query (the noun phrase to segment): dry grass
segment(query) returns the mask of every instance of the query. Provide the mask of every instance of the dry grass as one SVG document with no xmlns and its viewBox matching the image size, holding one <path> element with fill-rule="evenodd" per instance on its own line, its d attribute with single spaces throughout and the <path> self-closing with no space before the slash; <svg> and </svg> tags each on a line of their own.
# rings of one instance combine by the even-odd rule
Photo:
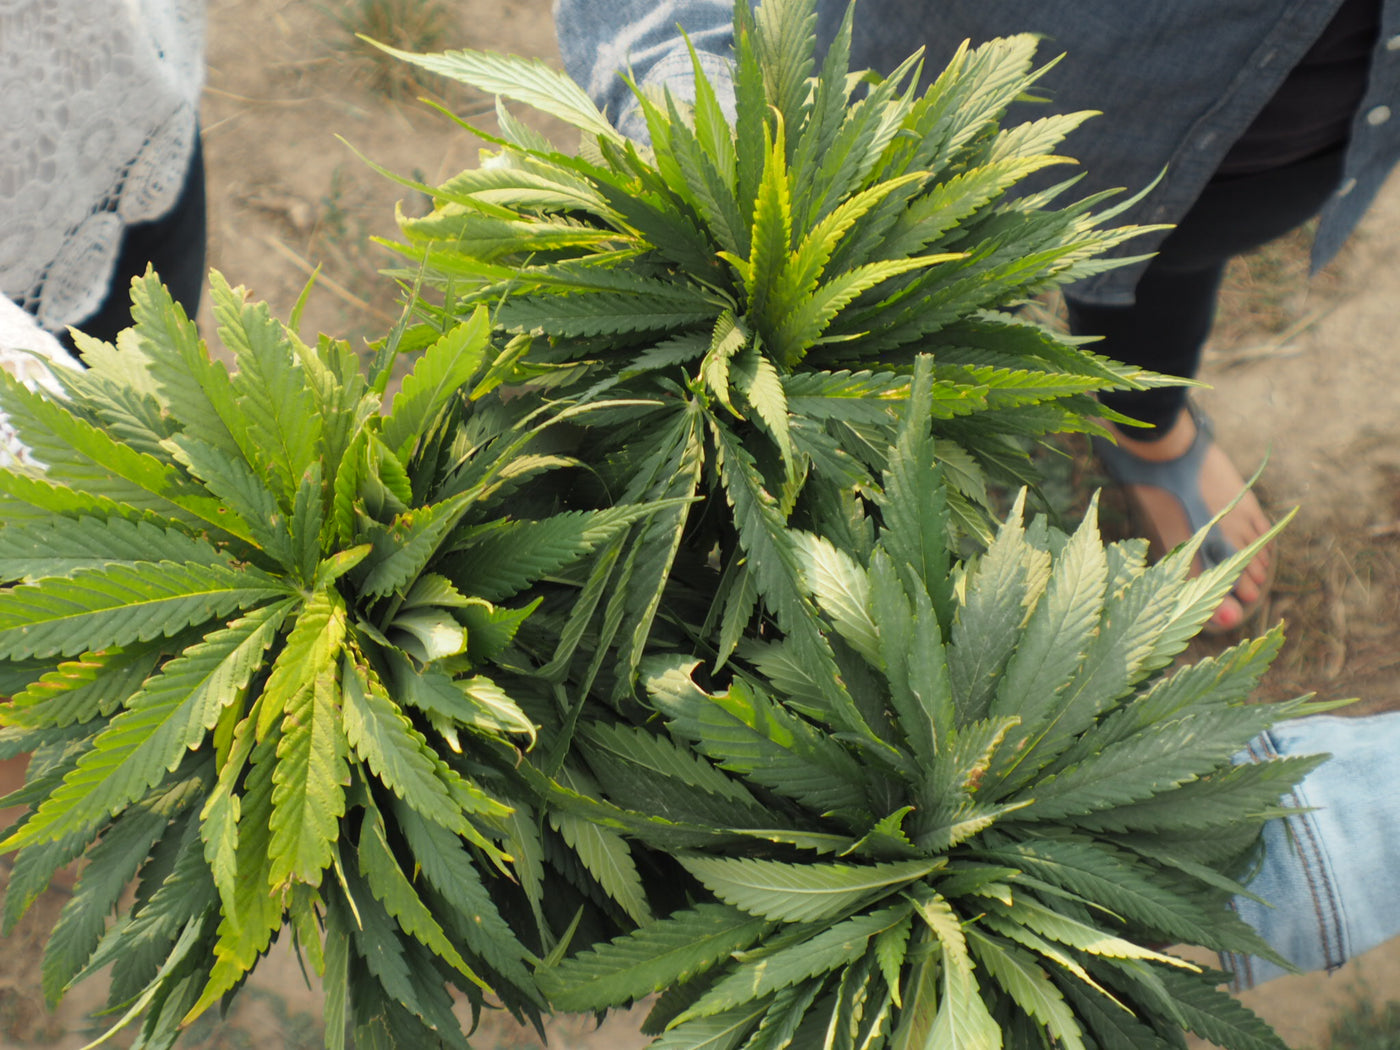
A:
<svg viewBox="0 0 1400 1050">
<path fill-rule="evenodd" d="M 347 37 L 339 48 L 353 56 L 367 85 L 377 93 L 396 100 L 410 97 L 424 89 L 437 90 L 441 87 L 435 78 L 365 42 L 360 36 L 403 50 L 415 52 L 431 51 L 441 45 L 452 24 L 452 14 L 442 0 L 337 0 L 322 6 L 336 20 Z"/>
<path fill-rule="evenodd" d="M 1326 698 L 1362 698 L 1349 712 L 1358 714 L 1400 708 L 1400 655 L 1393 642 L 1400 625 L 1400 535 L 1378 535 L 1340 521 L 1334 525 L 1308 530 L 1286 530 L 1279 542 L 1276 583 L 1260 618 L 1265 623 L 1284 621 L 1289 640 L 1261 690 L 1259 699 L 1278 700 L 1313 691 Z"/>
<path fill-rule="evenodd" d="M 1335 268 L 1309 276 L 1309 253 L 1315 223 L 1310 224 L 1250 254 L 1234 259 L 1228 267 L 1225 284 L 1222 289 L 1212 343 L 1219 359 L 1225 362 L 1247 360 L 1286 346 L 1287 342 L 1334 308 L 1341 297 L 1340 280 Z"/>
<path fill-rule="evenodd" d="M 1385 1001 L 1373 1000 L 1370 990 L 1358 988 L 1354 1003 L 1337 1017 L 1330 1029 L 1328 1050 L 1400 1050 L 1400 1001 L 1392 1000 Z"/>
</svg>

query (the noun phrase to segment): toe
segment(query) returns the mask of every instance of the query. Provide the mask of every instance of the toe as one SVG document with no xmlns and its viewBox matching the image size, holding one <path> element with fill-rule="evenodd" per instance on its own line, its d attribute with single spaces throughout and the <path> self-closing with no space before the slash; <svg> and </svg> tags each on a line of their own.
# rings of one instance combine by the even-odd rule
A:
<svg viewBox="0 0 1400 1050">
<path fill-rule="evenodd" d="M 1268 584 L 1271 556 L 1270 547 L 1265 547 L 1249 562 L 1237 583 L 1235 590 L 1244 603 L 1249 604 L 1259 600 Z M 1245 546 L 1255 541 L 1270 528 L 1270 523 L 1261 511 L 1254 510 L 1248 517 L 1246 534 L 1236 543 L 1240 546 Z"/>
<path fill-rule="evenodd" d="M 1239 600 L 1232 596 L 1227 596 L 1214 613 L 1209 623 L 1211 629 L 1218 632 L 1227 632 L 1236 630 L 1241 626 L 1244 620 L 1244 609 Z M 1248 601 L 1253 599 L 1244 599 Z"/>
<path fill-rule="evenodd" d="M 1242 603 L 1248 606 L 1258 601 L 1263 594 L 1262 582 L 1255 579 L 1247 572 L 1237 580 L 1232 592 L 1238 599 L 1237 604 Z"/>
</svg>

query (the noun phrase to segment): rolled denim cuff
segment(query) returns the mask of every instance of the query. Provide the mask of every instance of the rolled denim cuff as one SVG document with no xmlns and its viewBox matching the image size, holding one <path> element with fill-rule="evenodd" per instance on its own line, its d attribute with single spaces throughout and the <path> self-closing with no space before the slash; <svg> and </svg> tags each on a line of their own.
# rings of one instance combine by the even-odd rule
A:
<svg viewBox="0 0 1400 1050">
<path fill-rule="evenodd" d="M 1392 891 L 1394 872 L 1400 869 L 1400 838 L 1394 821 L 1400 810 L 1400 713 L 1353 718 L 1318 716 L 1286 722 L 1255 739 L 1246 760 L 1331 753 L 1332 757 L 1310 772 L 1282 804 L 1307 810 L 1266 824 L 1264 858 L 1248 889 L 1268 903 L 1237 896 L 1233 907 L 1277 952 L 1303 971 L 1330 970 L 1400 933 L 1400 898 Z M 1287 972 L 1275 964 L 1253 956 L 1230 955 L 1221 958 L 1239 989 L 1250 988 Z"/>
</svg>

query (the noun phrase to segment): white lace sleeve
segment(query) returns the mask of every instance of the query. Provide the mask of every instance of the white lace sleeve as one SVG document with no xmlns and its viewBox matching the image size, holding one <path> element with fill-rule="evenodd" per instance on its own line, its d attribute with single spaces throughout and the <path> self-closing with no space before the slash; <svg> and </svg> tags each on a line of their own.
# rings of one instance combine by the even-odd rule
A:
<svg viewBox="0 0 1400 1050">
<path fill-rule="evenodd" d="M 5 113 L 0 118 L 0 293 L 26 306 L 52 332 L 89 317 L 106 298 L 124 226 L 164 216 L 179 197 L 197 134 L 197 109 L 204 76 L 205 0 L 0 0 L 0 59 Z"/>
<path fill-rule="evenodd" d="M 0 297 L 0 369 L 17 377 L 31 390 L 42 389 L 60 397 L 63 390 L 55 380 L 51 369 L 56 367 L 79 368 L 79 364 L 50 334 L 39 327 L 32 316 L 8 300 Z M 21 441 L 4 413 L 0 410 L 0 469 L 14 464 L 37 465 Z"/>
</svg>

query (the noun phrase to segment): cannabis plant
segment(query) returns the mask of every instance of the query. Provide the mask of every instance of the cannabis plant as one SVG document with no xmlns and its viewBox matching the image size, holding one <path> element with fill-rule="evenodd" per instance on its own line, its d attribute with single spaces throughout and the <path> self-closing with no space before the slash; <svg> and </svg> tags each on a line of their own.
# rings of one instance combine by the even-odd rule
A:
<svg viewBox="0 0 1400 1050">
<path fill-rule="evenodd" d="M 0 471 L 0 689 L 14 698 L 0 713 L 4 754 L 32 753 L 26 786 L 7 801 L 31 807 L 2 845 L 17 852 L 4 910 L 11 926 L 61 865 L 86 860 L 45 950 L 42 981 L 50 999 L 112 962 L 111 1004 L 129 1019 L 144 1013 L 141 1047 L 169 1046 L 183 1024 L 237 990 L 283 927 L 324 982 L 328 1047 L 343 1047 L 348 1026 L 360 1045 L 466 1046 L 450 989 L 479 1009 L 488 995 L 523 1020 L 543 1006 L 527 965 L 532 958 L 501 908 L 528 909 L 507 859 L 512 785 L 491 773 L 532 743 L 533 725 L 491 674 L 536 603 L 511 598 L 637 517 L 625 510 L 525 520 L 529 479 L 566 462 L 528 448 L 545 424 L 496 411 L 462 413 L 502 377 L 484 314 L 458 324 L 426 348 L 383 413 L 392 353 L 368 379 L 349 346 L 326 338 L 312 347 L 214 275 L 213 311 L 235 371 L 212 360 L 193 326 L 152 277 L 134 287 L 134 326 L 115 347 L 85 340 L 88 371 L 63 374 L 64 401 L 41 397 L 0 373 L 0 403 L 43 468 Z"/>
<path fill-rule="evenodd" d="M 646 664 L 645 688 L 668 730 L 601 719 L 582 734 L 592 768 L 612 804 L 727 830 L 724 843 L 679 851 L 674 860 L 692 880 L 692 903 L 628 936 L 578 952 L 540 977 L 556 1008 L 594 1011 L 662 993 L 647 1022 L 658 1047 L 937 1049 L 1179 1047 L 1183 1027 L 1238 1050 L 1283 1046 L 1269 1028 L 1215 986 L 1221 978 L 1162 951 L 1175 942 L 1275 956 L 1229 908 L 1265 820 L 1281 812 L 1277 801 L 1317 759 L 1233 765 L 1233 757 L 1272 721 L 1309 709 L 1302 700 L 1274 708 L 1245 702 L 1281 642 L 1277 631 L 1189 667 L 1165 673 L 1246 565 L 1250 550 L 1196 579 L 1187 576 L 1200 537 L 1153 566 L 1141 541 L 1103 545 L 1092 510 L 1070 537 L 1014 509 L 984 554 L 949 571 L 947 494 L 928 431 L 936 388 L 921 368 L 901 431 L 853 546 L 794 532 L 801 586 L 819 612 L 820 632 L 854 702 L 848 705 L 792 639 L 746 638 L 721 682 L 691 655 L 654 653 Z"/>
<path fill-rule="evenodd" d="M 1012 197 L 1080 117 L 1000 127 L 1003 111 L 1036 81 L 1029 37 L 965 50 L 925 89 L 916 56 L 885 78 L 849 72 L 850 13 L 818 68 L 812 0 L 736 3 L 732 109 L 695 62 L 695 103 L 637 93 L 650 142 L 628 141 L 566 78 L 534 62 L 469 52 L 410 57 L 421 66 L 565 118 L 585 133 L 578 156 L 560 152 L 504 110 L 489 163 L 432 188 L 433 214 L 402 222 L 411 318 L 382 341 L 368 376 L 347 346 L 325 336 L 313 347 L 216 278 L 213 310 L 234 370 L 213 362 L 194 328 L 151 278 L 135 286 L 135 326 L 114 346 L 85 342 L 90 370 L 61 377 L 64 400 L 42 398 L 0 374 L 0 401 L 39 464 L 0 471 L 0 756 L 32 752 L 23 817 L 0 845 L 18 852 L 4 916 L 12 923 L 61 865 L 86 859 L 44 956 L 50 997 L 116 959 L 111 1004 L 141 1024 L 140 1047 L 171 1046 L 182 1023 L 233 994 L 284 930 L 325 984 L 328 1046 L 467 1046 L 454 1004 L 501 1005 L 526 1022 L 546 1008 L 599 1011 L 655 993 L 658 1050 L 1177 1047 L 1184 1027 L 1238 1050 L 1279 1045 L 1265 1027 L 1161 945 L 1178 942 L 1271 955 L 1228 910 L 1265 821 L 1308 761 L 1231 764 L 1250 736 L 1307 704 L 1262 708 L 1243 701 L 1280 642 L 1276 633 L 1184 670 L 1168 670 L 1256 548 L 1192 579 L 1193 542 L 1151 567 L 1142 542 L 1102 545 L 1092 515 L 1069 537 L 1016 509 L 994 529 L 989 483 L 1028 481 L 1027 442 L 1098 425 L 1094 392 L 1159 381 L 1100 358 L 1015 311 L 1028 296 L 1092 272 L 1132 230 L 1106 230 L 1101 198 L 1057 205 L 1067 186 Z M 405 349 L 422 353 L 386 408 L 392 362 Z"/>
<path fill-rule="evenodd" d="M 848 71 L 853 16 L 849 10 L 818 71 L 813 0 L 768 0 L 755 14 L 743 0 L 735 5 L 734 120 L 725 115 L 730 86 L 713 84 L 695 61 L 695 104 L 637 92 L 650 143 L 625 139 L 572 81 L 536 62 L 465 51 L 406 57 L 424 68 L 539 108 L 582 131 L 580 155 L 564 155 L 501 107 L 499 150 L 480 167 L 426 190 L 437 205 L 428 217 L 401 220 L 413 287 L 442 292 L 435 312 L 454 317 L 485 303 L 497 330 L 514 338 L 521 388 L 636 401 L 628 411 L 597 415 L 577 434 L 578 454 L 596 467 L 600 499 L 709 498 L 647 519 L 601 565 L 596 652 L 618 643 L 623 656 L 615 691 L 627 693 L 677 558 L 717 554 L 712 613 L 734 642 L 765 604 L 789 632 L 806 632 L 791 571 L 799 554 L 785 527 L 795 521 L 820 534 L 839 527 L 840 493 L 864 484 L 881 468 L 917 351 L 934 354 L 936 454 L 947 469 L 950 506 L 962 532 L 986 538 L 987 478 L 1027 480 L 1024 442 L 1049 433 L 1094 428 L 1094 391 L 1151 384 L 1152 376 L 1102 360 L 1007 307 L 1103 266 L 1094 256 L 1136 232 L 1100 227 L 1115 212 L 1096 197 L 1053 208 L 1065 186 L 1013 199 L 1007 192 L 1030 174 L 1066 160 L 1052 150 L 1083 114 L 1000 128 L 1004 109 L 1035 83 L 1034 40 L 1023 36 L 964 51 L 922 92 L 918 55 L 884 78 Z M 821 646 L 807 636 L 808 657 L 821 659 Z M 564 645 L 554 667 L 568 667 Z"/>
</svg>

